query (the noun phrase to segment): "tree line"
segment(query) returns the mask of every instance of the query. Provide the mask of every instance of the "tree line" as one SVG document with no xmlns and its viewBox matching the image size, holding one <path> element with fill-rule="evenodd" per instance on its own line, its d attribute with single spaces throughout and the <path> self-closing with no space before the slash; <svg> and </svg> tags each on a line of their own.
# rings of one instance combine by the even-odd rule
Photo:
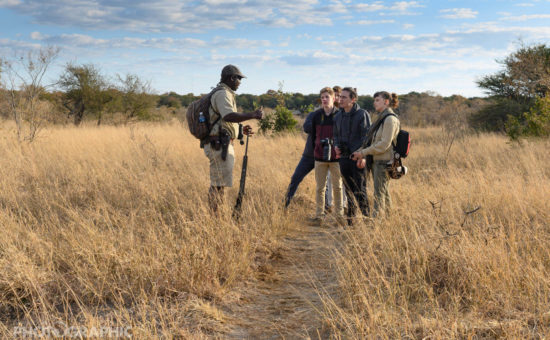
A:
<svg viewBox="0 0 550 340">
<path fill-rule="evenodd" d="M 0 117 L 15 120 L 19 139 L 33 139 L 39 129 L 49 123 L 72 123 L 79 126 L 83 120 L 94 121 L 98 124 L 125 123 L 142 120 L 167 120 L 177 116 L 183 117 L 185 109 L 191 102 L 199 98 L 198 94 L 180 94 L 173 92 L 155 95 L 150 83 L 133 74 L 117 75 L 107 78 L 96 65 L 67 63 L 57 81 L 51 84 L 44 84 L 44 75 L 59 53 L 59 48 L 48 47 L 12 58 L 0 58 Z M 443 97 L 434 92 L 412 92 L 400 95 L 400 106 L 398 110 L 402 124 L 409 126 L 451 126 L 462 129 L 466 127 L 481 130 L 507 132 L 513 139 L 526 135 L 542 136 L 550 134 L 550 103 L 548 96 L 550 85 L 550 48 L 543 44 L 521 47 L 501 61 L 502 70 L 477 81 L 478 86 L 486 91 L 488 97 L 478 98 L 467 98 L 456 95 Z M 261 95 L 237 94 L 236 99 L 238 107 L 245 111 L 251 111 L 259 106 L 272 109 L 276 114 L 261 124 L 266 129 L 294 129 L 296 123 L 292 116 L 306 114 L 319 105 L 319 93 L 308 94 L 284 92 L 280 83 L 279 90 L 270 90 Z M 369 95 L 359 95 L 358 104 L 369 111 L 373 111 L 373 98 Z"/>
<path fill-rule="evenodd" d="M 408 125 L 419 126 L 432 126 L 441 125 L 449 116 L 449 107 L 460 103 L 465 112 L 476 111 L 491 101 L 486 98 L 468 98 L 457 95 L 444 97 L 434 92 L 411 92 L 399 96 L 400 104 L 398 110 L 401 115 L 401 119 Z M 319 94 L 286 93 L 282 93 L 284 106 L 298 115 L 305 115 L 320 105 Z M 281 102 L 276 90 L 270 90 L 264 94 L 259 95 L 245 94 L 236 94 L 237 106 L 246 111 L 250 111 L 261 105 L 268 108 L 275 109 Z M 157 105 L 170 107 L 176 109 L 185 107 L 201 96 L 190 93 L 182 95 L 173 92 L 160 95 Z M 361 107 L 366 109 L 371 113 L 374 109 L 373 104 L 374 98 L 370 95 L 359 95 L 357 102 Z"/>
</svg>

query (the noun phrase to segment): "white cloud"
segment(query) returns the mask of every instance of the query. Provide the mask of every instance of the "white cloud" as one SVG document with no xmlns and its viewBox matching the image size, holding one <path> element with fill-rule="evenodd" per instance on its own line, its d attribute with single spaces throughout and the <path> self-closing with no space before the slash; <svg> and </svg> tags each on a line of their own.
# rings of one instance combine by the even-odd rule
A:
<svg viewBox="0 0 550 340">
<path fill-rule="evenodd" d="M 30 36 L 32 40 L 44 40 L 48 38 L 48 36 L 36 31 L 34 32 L 32 32 Z"/>
<path fill-rule="evenodd" d="M 425 6 L 421 5 L 416 1 L 400 1 L 402 2 L 397 2 L 393 4 L 390 8 L 390 10 L 392 10 L 402 12 L 407 12 L 409 9 L 414 8 L 424 7 Z"/>
<path fill-rule="evenodd" d="M 42 47 L 37 43 L 31 43 L 23 41 L 7 39 L 0 38 L 0 55 L 5 56 L 13 56 L 15 51 L 25 51 L 36 50 Z"/>
<path fill-rule="evenodd" d="M 22 14 L 31 16 L 34 22 L 43 25 L 66 26 L 94 30 L 120 30 L 142 32 L 184 32 L 189 33 L 209 31 L 220 29 L 233 29 L 242 24 L 253 24 L 274 27 L 291 28 L 300 25 L 308 25 L 331 26 L 336 15 L 350 15 L 360 12 L 381 12 L 380 15 L 411 15 L 410 9 L 425 7 L 417 1 L 400 1 L 386 4 L 382 1 L 356 4 L 346 0 L 331 0 L 327 3 L 316 0 L 201 0 L 197 1 L 165 0 L 148 1 L 142 0 L 129 1 L 115 0 L 62 0 L 45 2 L 42 0 L 0 0 L 2 4 Z"/>
<path fill-rule="evenodd" d="M 511 25 L 501 26 L 494 22 L 480 22 L 473 24 L 465 25 L 463 30 L 448 31 L 447 33 L 454 34 L 489 34 L 502 33 L 507 35 L 511 39 L 519 38 L 521 34 L 525 38 L 537 40 L 550 39 L 550 27 L 548 26 L 537 27 L 521 26 L 509 26 Z"/>
<path fill-rule="evenodd" d="M 386 8 L 381 1 L 377 1 L 375 2 L 370 4 L 364 3 L 362 3 L 351 6 L 352 10 L 362 12 L 371 12 L 378 11 L 386 9 Z"/>
<path fill-rule="evenodd" d="M 534 20 L 539 19 L 550 19 L 550 14 L 532 14 L 534 15 L 529 15 L 509 16 L 502 17 L 501 20 L 508 21 L 517 21 L 517 22 Z"/>
<path fill-rule="evenodd" d="M 251 50 L 257 48 L 264 47 L 268 47 L 272 44 L 267 40 L 253 40 L 237 38 L 233 39 L 228 39 L 219 37 L 215 37 L 210 44 L 205 44 L 205 45 L 214 47 L 218 48 L 233 49 L 249 49 Z"/>
<path fill-rule="evenodd" d="M 161 0 L 154 1 L 136 0 L 131 2 L 118 0 L 81 0 L 77 1 L 67 0 L 50 1 L 46 3 L 41 0 L 0 0 L 0 4 L 13 9 L 22 14 L 32 16 L 35 22 L 43 25 L 68 26 L 90 29 L 122 30 L 144 32 L 199 32 L 220 29 L 231 29 L 242 23 L 251 23 L 281 27 L 291 27 L 299 24 L 332 25 L 330 17 L 333 13 L 346 11 L 342 3 L 333 2 L 329 7 L 315 0 L 295 0 L 291 1 L 279 0 L 205 0 L 199 1 Z"/>
<path fill-rule="evenodd" d="M 341 1 L 331 1 L 332 3 L 327 6 L 326 7 L 327 11 L 331 12 L 332 13 L 345 13 L 348 11 L 346 5 Z"/>
<path fill-rule="evenodd" d="M 205 0 L 205 3 L 216 6 L 217 5 L 233 5 L 244 4 L 248 1 L 246 0 Z"/>
<path fill-rule="evenodd" d="M 416 1 L 402 1 L 396 2 L 389 6 L 385 5 L 382 1 L 376 1 L 372 3 L 363 3 L 352 5 L 350 7 L 350 11 L 355 12 L 369 12 L 386 11 L 391 12 L 390 15 L 402 15 L 413 14 L 409 10 L 413 8 L 425 7 Z"/>
<path fill-rule="evenodd" d="M 468 8 L 454 8 L 450 9 L 444 9 L 439 11 L 444 15 L 441 15 L 442 18 L 451 19 L 472 19 L 477 17 L 478 12 Z"/>
<path fill-rule="evenodd" d="M 488 32 L 484 30 L 471 30 L 465 31 L 444 32 L 433 34 L 402 34 L 388 35 L 383 37 L 377 36 L 365 36 L 349 39 L 345 41 L 327 41 L 323 43 L 328 52 L 340 50 L 346 53 L 358 53 L 367 55 L 375 49 L 379 55 L 392 56 L 399 56 L 405 58 L 426 58 L 446 60 L 456 60 L 472 58 L 474 59 L 485 58 L 492 61 L 496 58 L 504 56 L 508 45 L 507 42 L 512 38 L 509 32 Z"/>
<path fill-rule="evenodd" d="M 162 38 L 137 38 L 129 37 L 105 39 L 94 38 L 93 36 L 78 34 L 63 34 L 55 36 L 51 36 L 45 35 L 39 32 L 34 32 L 30 34 L 32 39 L 69 48 L 87 48 L 92 47 L 98 49 L 132 49 L 151 48 L 174 52 L 195 49 L 240 49 L 253 50 L 257 48 L 263 48 L 268 47 L 272 44 L 267 40 L 254 40 L 238 38 L 230 39 L 219 37 L 214 37 L 211 41 L 189 38 L 172 38 L 168 37 Z"/>
<path fill-rule="evenodd" d="M 21 0 L 0 0 L 0 7 L 9 7 L 16 6 L 20 4 L 21 4 Z"/>
<path fill-rule="evenodd" d="M 412 29 L 416 26 L 413 24 L 404 24 L 402 25 L 403 29 L 408 30 Z"/>
<path fill-rule="evenodd" d="M 369 25 L 382 24 L 386 24 L 395 23 L 395 20 L 359 20 L 361 21 L 353 22 L 349 22 L 346 24 L 351 25 Z"/>
</svg>

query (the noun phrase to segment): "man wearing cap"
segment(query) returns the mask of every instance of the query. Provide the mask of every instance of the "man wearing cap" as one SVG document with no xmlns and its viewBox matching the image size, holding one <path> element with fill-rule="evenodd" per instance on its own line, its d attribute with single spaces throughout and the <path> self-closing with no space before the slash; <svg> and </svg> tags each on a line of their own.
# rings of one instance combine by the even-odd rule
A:
<svg viewBox="0 0 550 340">
<path fill-rule="evenodd" d="M 212 122 L 216 122 L 212 127 L 209 139 L 200 142 L 210 163 L 210 176 L 211 186 L 209 190 L 208 200 L 211 208 L 214 212 L 218 210 L 218 204 L 223 200 L 224 194 L 224 187 L 231 187 L 233 183 L 233 169 L 235 160 L 234 155 L 233 140 L 237 137 L 238 131 L 238 123 L 252 119 L 261 119 L 263 115 L 263 111 L 261 108 L 249 113 L 238 113 L 235 98 L 235 92 L 240 85 L 242 79 L 246 78 L 236 66 L 232 65 L 227 65 L 222 69 L 220 82 L 217 86 L 217 89 L 211 98 L 211 105 L 209 109 L 210 119 Z M 244 134 L 249 135 L 253 134 L 251 126 L 247 125 L 243 129 Z"/>
</svg>

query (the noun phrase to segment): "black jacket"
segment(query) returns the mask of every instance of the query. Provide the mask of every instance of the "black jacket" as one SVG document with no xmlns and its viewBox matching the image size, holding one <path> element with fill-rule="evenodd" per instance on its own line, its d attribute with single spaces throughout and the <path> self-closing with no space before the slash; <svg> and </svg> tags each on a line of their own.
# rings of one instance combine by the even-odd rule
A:
<svg viewBox="0 0 550 340">
<path fill-rule="evenodd" d="M 334 137 L 335 145 L 340 148 L 341 152 L 345 150 L 344 147 L 347 147 L 349 152 L 353 152 L 361 147 L 365 141 L 368 130 L 371 124 L 371 119 L 369 113 L 365 110 L 360 108 L 356 102 L 348 114 L 342 108 L 337 112 L 334 118 Z"/>
</svg>

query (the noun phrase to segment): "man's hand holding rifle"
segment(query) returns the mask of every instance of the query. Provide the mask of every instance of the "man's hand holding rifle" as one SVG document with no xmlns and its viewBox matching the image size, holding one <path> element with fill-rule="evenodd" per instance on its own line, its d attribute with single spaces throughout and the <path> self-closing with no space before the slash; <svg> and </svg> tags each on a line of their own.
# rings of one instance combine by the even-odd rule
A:
<svg viewBox="0 0 550 340">
<path fill-rule="evenodd" d="M 240 216 L 242 201 L 244 196 L 246 179 L 247 167 L 248 156 L 247 154 L 249 137 L 254 134 L 250 125 L 242 126 L 242 124 L 239 124 L 239 139 L 241 140 L 241 144 L 243 144 L 242 137 L 243 139 L 243 134 L 247 136 L 246 141 L 245 153 L 243 159 L 241 174 L 239 191 L 234 210 L 233 214 L 233 218 L 238 219 Z M 258 115 L 256 119 L 261 119 L 263 112 L 263 107 L 253 112 Z"/>
</svg>

